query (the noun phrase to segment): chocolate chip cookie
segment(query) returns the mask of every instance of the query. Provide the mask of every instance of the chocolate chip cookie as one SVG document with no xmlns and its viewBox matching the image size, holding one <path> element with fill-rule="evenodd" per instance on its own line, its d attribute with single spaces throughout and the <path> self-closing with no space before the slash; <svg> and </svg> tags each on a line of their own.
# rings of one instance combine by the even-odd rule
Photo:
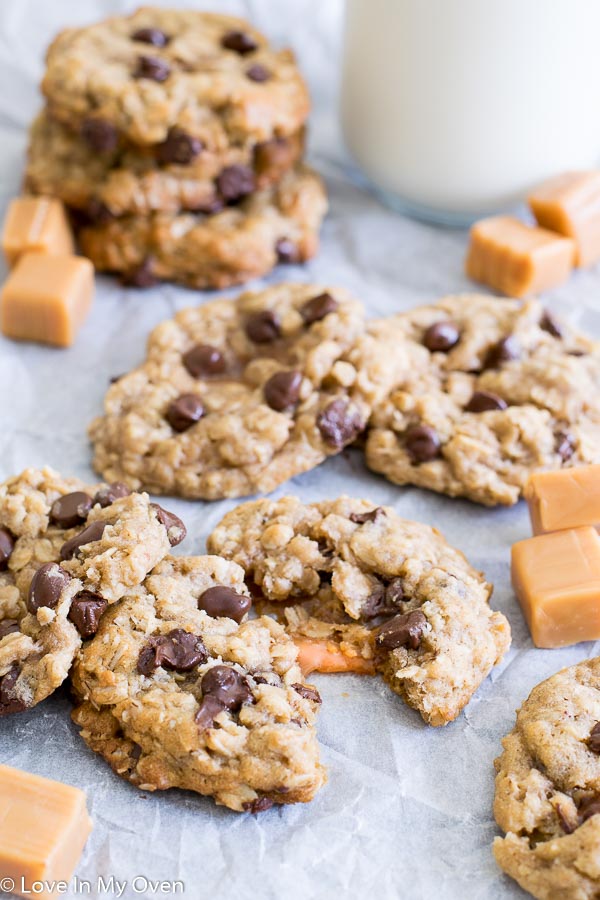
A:
<svg viewBox="0 0 600 900">
<path fill-rule="evenodd" d="M 326 779 L 320 763 L 314 721 L 321 700 L 316 690 L 303 682 L 296 660 L 298 650 L 279 624 L 267 617 L 248 619 L 247 612 L 251 603 L 240 566 L 216 557 L 166 557 L 143 583 L 104 615 L 95 639 L 84 646 L 73 668 L 73 686 L 80 703 L 72 715 L 86 743 L 107 760 L 117 774 L 144 790 L 164 790 L 175 786 L 208 795 L 233 810 L 259 812 L 277 803 L 308 802 Z"/>
<path fill-rule="evenodd" d="M 315 653 L 324 661 L 311 666 L 321 671 L 369 671 L 369 657 L 391 687 L 431 725 L 444 725 L 456 717 L 510 645 L 510 628 L 504 616 L 487 605 L 492 588 L 459 551 L 452 548 L 434 528 L 402 519 L 389 507 L 375 507 L 367 501 L 347 498 L 304 505 L 292 496 L 273 501 L 265 499 L 243 504 L 226 515 L 207 540 L 208 550 L 240 564 L 259 595 L 277 602 L 312 599 L 311 617 L 297 616 L 292 629 L 310 665 Z M 341 607 L 355 631 L 349 631 L 338 624 L 326 624 L 323 636 L 318 633 L 318 620 L 325 618 L 334 623 L 331 607 Z M 355 623 L 375 623 L 369 653 L 364 630 Z M 348 665 L 335 667 L 341 656 L 349 657 Z"/>
<path fill-rule="evenodd" d="M 535 687 L 518 712 L 515 727 L 502 741 L 504 752 L 496 761 L 496 792 L 494 806 L 495 818 L 506 836 L 495 838 L 494 855 L 502 869 L 539 900 L 594 898 L 600 896 L 600 870 L 598 866 L 598 850 L 600 839 L 600 658 L 594 658 L 565 669 Z"/>
<path fill-rule="evenodd" d="M 41 470 L 28 469 L 0 485 L 0 716 L 37 705 L 64 681 L 81 641 L 92 637 L 107 606 L 117 601 L 131 588 L 141 583 L 149 571 L 186 535 L 183 522 L 142 494 L 133 493 L 121 482 L 90 487 L 74 479 L 64 479 L 49 468 Z"/>
<path fill-rule="evenodd" d="M 413 484 L 453 496 L 464 496 L 484 505 L 513 504 L 518 500 L 531 471 L 600 462 L 600 345 L 577 333 L 545 311 L 538 300 L 520 301 L 473 295 L 447 297 L 435 305 L 421 307 L 372 325 L 372 333 L 389 339 L 393 333 L 405 352 L 396 354 L 395 384 L 386 401 L 373 412 L 366 448 L 366 460 L 370 468 L 398 484 Z"/>
<path fill-rule="evenodd" d="M 269 491 L 289 478 L 314 467 L 355 440 L 365 426 L 373 406 L 387 390 L 389 365 L 365 330 L 363 307 L 342 289 L 283 283 L 261 292 L 246 292 L 236 300 L 219 300 L 185 310 L 156 328 L 149 338 L 146 362 L 111 386 L 105 400 L 105 415 L 92 423 L 90 433 L 95 452 L 94 466 L 110 480 L 121 480 L 156 493 L 172 493 L 191 498 L 215 499 Z"/>
<path fill-rule="evenodd" d="M 119 141 L 109 142 L 106 134 L 92 130 L 87 140 L 62 124 L 41 113 L 31 127 L 25 185 L 31 193 L 55 196 L 74 209 L 83 212 L 91 224 L 106 223 L 114 217 L 130 214 L 143 216 L 156 211 L 174 214 L 184 211 L 215 213 L 247 196 L 277 183 L 285 173 L 299 161 L 303 151 L 303 133 L 299 132 L 286 137 L 276 137 L 255 145 L 204 147 L 199 139 L 175 130 L 167 141 L 155 148 L 142 148 Z M 103 149 L 96 146 L 97 142 L 110 145 Z"/>
<path fill-rule="evenodd" d="M 47 67 L 42 86 L 52 116 L 82 134 L 100 152 L 122 138 L 140 145 L 166 144 L 183 132 L 198 149 L 198 155 L 205 147 L 211 152 L 230 145 L 253 144 L 298 133 L 309 112 L 309 97 L 290 50 L 271 50 L 265 37 L 243 20 L 214 13 L 146 7 L 129 16 L 113 17 L 87 27 L 66 29 L 55 38 L 47 53 Z"/>
<path fill-rule="evenodd" d="M 121 273 L 126 283 L 142 287 L 164 280 L 171 280 L 199 289 L 222 288 L 264 275 L 279 263 L 300 263 L 312 257 L 317 251 L 319 229 L 327 208 L 325 189 L 319 177 L 307 167 L 300 166 L 285 174 L 275 186 L 249 195 L 236 204 L 212 215 L 197 213 L 155 213 L 145 216 L 127 216 L 83 226 L 78 233 L 81 249 L 98 270 Z"/>
</svg>

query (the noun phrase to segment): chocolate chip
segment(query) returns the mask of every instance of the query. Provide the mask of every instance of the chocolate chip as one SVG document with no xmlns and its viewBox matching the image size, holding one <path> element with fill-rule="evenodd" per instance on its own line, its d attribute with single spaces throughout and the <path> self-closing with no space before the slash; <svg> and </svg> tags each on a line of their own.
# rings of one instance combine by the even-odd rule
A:
<svg viewBox="0 0 600 900">
<path fill-rule="evenodd" d="M 563 462 L 567 461 L 574 455 L 576 442 L 574 436 L 567 432 L 561 432 L 556 433 L 555 446 L 556 451 L 561 458 Z"/>
<path fill-rule="evenodd" d="M 73 527 L 85 521 L 92 506 L 92 499 L 87 493 L 80 491 L 76 491 L 64 495 L 55 500 L 50 509 L 50 521 L 60 527 L 65 529 Z"/>
<path fill-rule="evenodd" d="M 518 359 L 521 354 L 519 343 L 514 336 L 509 335 L 490 347 L 486 355 L 484 364 L 485 368 L 494 368 L 499 367 L 502 363 Z"/>
<path fill-rule="evenodd" d="M 347 401 L 341 398 L 337 398 L 330 403 L 318 415 L 316 425 L 324 441 L 335 449 L 340 449 L 355 439 L 364 428 L 365 424 L 356 410 L 351 410 Z"/>
<path fill-rule="evenodd" d="M 175 432 L 182 432 L 186 430 L 202 418 L 205 412 L 204 407 L 197 395 L 189 393 L 180 395 L 176 400 L 171 402 L 166 412 L 165 417 Z"/>
<path fill-rule="evenodd" d="M 433 324 L 427 328 L 423 336 L 423 345 L 432 352 L 447 352 L 457 344 L 460 338 L 460 332 L 457 326 L 451 321 L 441 321 Z"/>
<path fill-rule="evenodd" d="M 198 378 L 218 375 L 223 373 L 226 369 L 226 361 L 222 352 L 215 347 L 208 345 L 196 345 L 184 354 L 182 358 L 183 364 L 192 377 Z"/>
<path fill-rule="evenodd" d="M 8 563 L 14 548 L 15 541 L 12 535 L 8 529 L 0 527 L 0 571 L 6 570 L 8 566 Z"/>
<path fill-rule="evenodd" d="M 108 523 L 98 520 L 91 523 L 79 533 L 75 535 L 63 544 L 60 551 L 61 560 L 67 560 L 77 555 L 80 548 L 87 544 L 100 540 L 107 524 Z"/>
<path fill-rule="evenodd" d="M 376 583 L 371 592 L 362 605 L 360 612 L 361 618 L 367 620 L 375 618 L 386 613 L 395 610 L 388 610 L 385 599 L 385 589 L 384 585 L 380 583 Z"/>
<path fill-rule="evenodd" d="M 402 579 L 399 577 L 394 577 L 385 588 L 385 595 L 386 603 L 392 606 L 396 605 L 404 599 L 404 592 Z"/>
<path fill-rule="evenodd" d="M 55 608 L 59 601 L 62 592 L 71 580 L 71 576 L 55 562 L 42 565 L 35 573 L 30 584 L 27 601 L 27 610 L 34 615 L 41 607 Z"/>
<path fill-rule="evenodd" d="M 0 640 L 9 634 L 16 633 L 20 631 L 19 621 L 11 619 L 6 619 L 1 621 L 0 622 Z"/>
<path fill-rule="evenodd" d="M 597 722 L 591 730 L 590 735 L 588 741 L 588 745 L 591 750 L 595 753 L 600 755 L 600 722 Z"/>
<path fill-rule="evenodd" d="M 246 166 L 237 164 L 224 168 L 216 179 L 216 185 L 222 197 L 228 202 L 234 202 L 252 193 L 256 187 L 256 182 L 253 170 Z"/>
<path fill-rule="evenodd" d="M 115 219 L 115 216 L 107 205 L 99 199 L 92 197 L 87 204 L 85 213 L 92 224 L 106 224 Z"/>
<path fill-rule="evenodd" d="M 157 146 L 156 151 L 158 161 L 164 165 L 170 164 L 187 165 L 200 154 L 204 147 L 201 140 L 189 134 L 179 127 L 174 126 L 169 131 L 165 140 Z"/>
<path fill-rule="evenodd" d="M 131 40 L 146 43 L 160 48 L 164 47 L 168 44 L 170 39 L 164 32 L 156 28 L 148 27 L 146 28 L 140 28 L 131 34 Z"/>
<path fill-rule="evenodd" d="M 283 411 L 292 407 L 298 402 L 303 379 L 300 371 L 284 371 L 282 372 L 277 372 L 268 379 L 264 386 L 264 396 L 267 403 L 271 408 L 277 411 Z"/>
<path fill-rule="evenodd" d="M 440 455 L 441 449 L 441 443 L 436 431 L 432 427 L 425 425 L 413 425 L 408 428 L 404 435 L 404 441 L 407 453 L 412 463 L 417 464 L 433 460 Z"/>
<path fill-rule="evenodd" d="M 591 799 L 583 802 L 579 809 L 580 818 L 582 823 L 586 821 L 593 816 L 600 813 L 600 799 Z"/>
<path fill-rule="evenodd" d="M 320 704 L 322 701 L 320 694 L 316 689 L 301 683 L 294 683 L 290 686 L 303 698 Z"/>
<path fill-rule="evenodd" d="M 349 517 L 351 522 L 358 524 L 364 524 L 368 522 L 377 522 L 381 516 L 385 516 L 385 511 L 381 506 L 364 513 L 351 513 Z"/>
<path fill-rule="evenodd" d="M 198 599 L 198 608 L 205 611 L 210 617 L 228 617 L 240 623 L 253 604 L 250 597 L 237 592 L 233 589 L 225 586 L 216 586 L 206 590 Z"/>
<path fill-rule="evenodd" d="M 259 63 L 255 63 L 246 70 L 246 77 L 250 80 L 259 83 L 263 83 L 267 81 L 271 78 L 271 71 L 267 68 Z"/>
<path fill-rule="evenodd" d="M 21 699 L 17 697 L 14 689 L 20 673 L 19 665 L 16 662 L 11 668 L 0 680 L 0 716 L 24 711 L 28 705 Z"/>
<path fill-rule="evenodd" d="M 168 634 L 152 637 L 140 652 L 137 665 L 137 671 L 141 674 L 149 676 L 159 667 L 178 672 L 186 672 L 205 662 L 208 658 L 208 654 L 201 637 L 178 628 L 171 630 Z"/>
<path fill-rule="evenodd" d="M 294 264 L 301 261 L 301 256 L 297 245 L 290 239 L 286 237 L 282 237 L 276 241 L 275 250 L 277 257 L 279 263 L 286 264 Z"/>
<path fill-rule="evenodd" d="M 80 132 L 82 139 L 93 149 L 99 152 L 111 152 L 115 150 L 118 144 L 118 132 L 114 125 L 108 121 L 101 118 L 88 118 L 83 121 Z"/>
<path fill-rule="evenodd" d="M 183 541 L 187 534 L 187 530 L 182 520 L 174 514 L 166 510 L 157 503 L 150 503 L 151 507 L 155 510 L 158 520 L 167 530 L 167 534 L 169 542 L 172 547 L 177 545 Z"/>
<path fill-rule="evenodd" d="M 480 413 L 485 411 L 498 410 L 503 410 L 507 409 L 507 404 L 504 399 L 491 392 L 481 390 L 474 392 L 471 398 L 465 407 L 465 411 L 476 413 Z"/>
<path fill-rule="evenodd" d="M 274 801 L 265 796 L 249 801 L 243 802 L 242 805 L 243 810 L 250 813 L 255 814 L 266 811 L 274 806 Z"/>
<path fill-rule="evenodd" d="M 252 694 L 245 678 L 236 670 L 229 666 L 223 665 L 216 665 L 209 669 L 204 675 L 201 682 L 201 689 L 204 697 L 209 696 L 220 704 L 223 708 L 233 712 L 238 710 L 242 705 L 252 699 Z"/>
<path fill-rule="evenodd" d="M 339 304 L 330 294 L 325 292 L 305 302 L 301 308 L 300 311 L 305 323 L 308 325 L 321 320 L 338 309 Z"/>
<path fill-rule="evenodd" d="M 397 615 L 378 629 L 376 640 L 377 647 L 382 649 L 391 650 L 401 647 L 408 647 L 414 650 L 419 648 L 424 630 L 427 624 L 427 619 L 419 609 L 408 613 Z"/>
<path fill-rule="evenodd" d="M 131 490 L 125 483 L 117 481 L 101 488 L 97 491 L 93 499 L 94 505 L 99 504 L 103 509 L 113 504 L 116 500 L 121 499 L 131 494 Z"/>
<path fill-rule="evenodd" d="M 89 638 L 96 634 L 100 623 L 101 618 L 108 605 L 107 601 L 99 595 L 89 591 L 85 590 L 77 594 L 73 600 L 68 614 L 68 618 L 75 626 L 83 639 Z"/>
<path fill-rule="evenodd" d="M 222 47 L 233 51 L 241 55 L 250 53 L 256 50 L 258 46 L 254 38 L 245 32 L 238 30 L 230 30 L 222 37 L 221 42 Z"/>
<path fill-rule="evenodd" d="M 205 696 L 202 700 L 199 708 L 195 716 L 195 722 L 200 732 L 212 727 L 216 716 L 223 711 L 224 707 L 218 700 L 210 696 Z"/>
<path fill-rule="evenodd" d="M 169 64 L 164 60 L 158 57 L 140 56 L 138 58 L 137 67 L 133 73 L 133 77 L 137 79 L 149 79 L 161 83 L 166 81 L 170 74 L 171 70 Z"/>
<path fill-rule="evenodd" d="M 143 288 L 148 288 L 154 286 L 159 283 L 159 278 L 153 273 L 153 263 L 151 257 L 146 257 L 140 264 L 123 273 L 122 278 L 122 282 L 125 286 L 129 286 Z"/>
<path fill-rule="evenodd" d="M 280 336 L 281 330 L 281 325 L 278 316 L 272 310 L 265 310 L 252 315 L 248 318 L 245 325 L 245 331 L 249 339 L 256 343 L 269 343 L 274 341 Z"/>
<path fill-rule="evenodd" d="M 564 330 L 561 323 L 548 311 L 545 309 L 540 320 L 540 328 L 548 333 L 552 336 L 558 339 L 562 338 L 564 335 Z"/>
</svg>

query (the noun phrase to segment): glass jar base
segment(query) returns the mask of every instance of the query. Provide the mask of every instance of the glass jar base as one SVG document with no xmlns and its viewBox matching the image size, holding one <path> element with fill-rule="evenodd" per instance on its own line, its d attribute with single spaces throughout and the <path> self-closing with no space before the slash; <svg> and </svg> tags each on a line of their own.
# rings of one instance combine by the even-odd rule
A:
<svg viewBox="0 0 600 900">
<path fill-rule="evenodd" d="M 473 212 L 454 212 L 438 209 L 409 200 L 376 186 L 351 159 L 345 166 L 347 174 L 353 183 L 368 191 L 389 208 L 400 214 L 428 224 L 461 229 L 467 228 L 480 219 L 485 217 L 499 214 L 508 210 L 489 209 Z"/>
</svg>

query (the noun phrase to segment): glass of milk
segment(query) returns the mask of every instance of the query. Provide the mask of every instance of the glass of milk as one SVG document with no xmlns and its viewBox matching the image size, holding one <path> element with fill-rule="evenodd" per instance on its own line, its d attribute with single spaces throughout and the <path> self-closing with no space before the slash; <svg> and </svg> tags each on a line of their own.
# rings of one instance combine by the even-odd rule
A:
<svg viewBox="0 0 600 900">
<path fill-rule="evenodd" d="M 537 183 L 568 169 L 595 168 L 600 162 L 600 0 L 347 0 L 342 99 L 342 121 L 348 149 L 368 179 L 386 201 L 402 211 L 446 224 L 467 224 L 482 215 L 512 207 Z"/>
</svg>

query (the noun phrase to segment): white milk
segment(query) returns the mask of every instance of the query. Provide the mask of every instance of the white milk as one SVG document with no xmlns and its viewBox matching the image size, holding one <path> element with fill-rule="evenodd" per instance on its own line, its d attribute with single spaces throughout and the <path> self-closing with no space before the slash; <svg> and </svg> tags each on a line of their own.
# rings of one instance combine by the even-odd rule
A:
<svg viewBox="0 0 600 900">
<path fill-rule="evenodd" d="M 397 204 L 441 220 L 462 221 L 515 204 L 537 182 L 567 169 L 596 167 L 600 162 L 600 0 L 347 0 L 342 108 L 344 132 L 349 149 L 372 183 Z"/>
</svg>

